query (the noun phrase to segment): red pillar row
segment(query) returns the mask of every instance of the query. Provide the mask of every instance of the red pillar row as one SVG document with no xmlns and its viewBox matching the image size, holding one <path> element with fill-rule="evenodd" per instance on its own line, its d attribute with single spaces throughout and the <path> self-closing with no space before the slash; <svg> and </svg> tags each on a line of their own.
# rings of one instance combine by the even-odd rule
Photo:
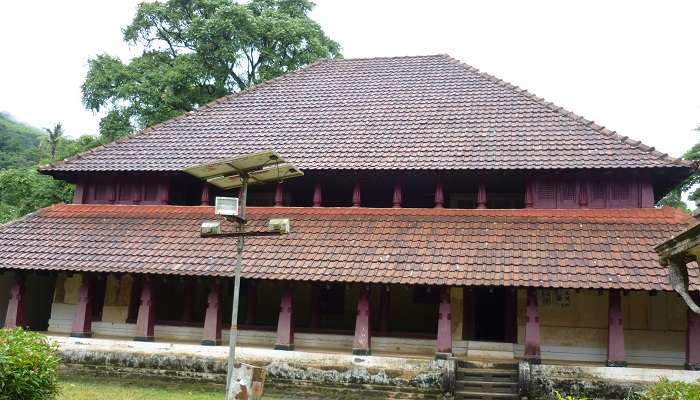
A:
<svg viewBox="0 0 700 400">
<path fill-rule="evenodd" d="M 613 367 L 623 367 L 627 365 L 625 356 L 624 333 L 623 317 L 621 305 L 621 290 L 609 290 L 609 297 L 608 324 L 608 338 L 607 365 Z"/>
<path fill-rule="evenodd" d="M 81 285 L 79 291 L 79 301 L 76 307 L 70 335 L 71 337 L 88 338 L 92 336 L 91 326 L 92 318 L 92 297 L 93 277 L 88 274 L 82 274 L 81 279 Z"/>
<path fill-rule="evenodd" d="M 202 344 L 208 346 L 216 346 L 221 344 L 222 334 L 222 315 L 220 298 L 221 296 L 221 286 L 217 279 L 211 282 L 210 289 L 208 296 L 208 303 L 205 315 Z"/>
<path fill-rule="evenodd" d="M 527 288 L 527 295 L 526 316 L 525 337 L 525 345 L 524 358 L 532 363 L 539 363 L 541 360 L 540 345 L 540 325 L 537 298 L 537 291 L 533 288 Z"/>
<path fill-rule="evenodd" d="M 154 341 L 154 325 L 155 313 L 151 283 L 149 278 L 144 278 L 141 285 L 140 305 L 138 311 L 136 327 L 136 335 L 134 340 L 139 341 Z"/>
<path fill-rule="evenodd" d="M 23 274 L 17 273 L 14 281 L 10 290 L 10 296 L 7 308 L 4 328 L 10 329 L 18 327 L 25 327 L 25 278 Z"/>
<path fill-rule="evenodd" d="M 436 353 L 436 358 L 446 358 L 452 355 L 452 332 L 450 287 L 441 287 L 438 317 L 437 346 Z"/>
<path fill-rule="evenodd" d="M 294 344 L 293 313 L 293 301 L 292 288 L 288 286 L 284 291 L 281 298 L 280 310 L 277 329 L 277 340 L 274 348 L 277 350 L 294 350 Z"/>
<path fill-rule="evenodd" d="M 687 313 L 686 349 L 686 358 L 685 367 L 689 370 L 700 370 L 700 315 L 688 308 Z M 700 303 L 700 297 L 699 293 L 695 292 L 690 294 L 696 303 Z"/>
<path fill-rule="evenodd" d="M 370 311 L 369 294 L 369 285 L 363 285 L 358 300 L 354 339 L 353 343 L 352 354 L 357 355 L 370 355 L 371 353 Z"/>
</svg>

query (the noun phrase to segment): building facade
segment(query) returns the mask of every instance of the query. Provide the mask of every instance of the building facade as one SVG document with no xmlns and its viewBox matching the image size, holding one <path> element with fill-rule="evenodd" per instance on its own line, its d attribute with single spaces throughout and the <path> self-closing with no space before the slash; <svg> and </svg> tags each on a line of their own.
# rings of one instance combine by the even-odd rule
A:
<svg viewBox="0 0 700 400">
<path fill-rule="evenodd" d="M 284 238 L 251 237 L 244 252 L 240 343 L 286 350 L 345 351 L 357 354 L 393 354 L 541 360 L 697 367 L 700 362 L 698 319 L 672 290 L 666 268 L 659 263 L 653 247 L 689 225 L 691 218 L 678 210 L 654 207 L 655 202 L 696 167 L 620 135 L 445 55 L 414 57 L 325 60 L 238 94 L 227 96 L 187 114 L 74 158 L 43 167 L 40 172 L 77 184 L 73 204 L 54 205 L 0 228 L 0 301 L 6 327 L 22 325 L 38 330 L 80 336 L 126 337 L 141 340 L 186 340 L 214 346 L 225 342 L 230 321 L 235 241 L 199 237 L 199 223 L 214 218 L 213 197 L 237 195 L 210 187 L 182 172 L 187 166 L 261 150 L 272 149 L 305 171 L 303 178 L 249 189 L 249 221 L 261 229 L 269 218 L 291 218 L 293 232 Z M 689 268 L 690 290 L 697 290 L 697 270 Z"/>
</svg>

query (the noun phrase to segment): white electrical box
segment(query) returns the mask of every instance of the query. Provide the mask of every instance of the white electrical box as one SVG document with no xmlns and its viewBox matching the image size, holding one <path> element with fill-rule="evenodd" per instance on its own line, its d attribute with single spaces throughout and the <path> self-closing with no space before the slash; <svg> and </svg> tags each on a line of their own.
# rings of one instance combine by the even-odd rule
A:
<svg viewBox="0 0 700 400">
<path fill-rule="evenodd" d="M 291 231 L 290 220 L 288 219 L 270 219 L 268 225 L 269 231 L 276 232 L 283 234 L 287 234 Z"/>
<path fill-rule="evenodd" d="M 216 215 L 229 216 L 239 216 L 239 199 L 232 197 L 218 197 L 218 195 L 215 199 L 215 211 Z"/>
<path fill-rule="evenodd" d="M 205 221 L 201 224 L 201 228 L 200 233 L 203 235 L 213 235 L 220 234 L 222 233 L 221 226 L 221 222 L 219 221 Z"/>
</svg>

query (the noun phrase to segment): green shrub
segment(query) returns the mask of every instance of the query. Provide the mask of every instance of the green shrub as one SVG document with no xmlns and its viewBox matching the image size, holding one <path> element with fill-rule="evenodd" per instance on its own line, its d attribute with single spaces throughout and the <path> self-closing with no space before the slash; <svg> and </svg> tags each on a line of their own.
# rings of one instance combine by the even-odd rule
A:
<svg viewBox="0 0 700 400">
<path fill-rule="evenodd" d="M 583 397 L 577 397 L 569 395 L 565 396 L 562 395 L 558 392 L 556 391 L 554 392 L 555 396 L 555 400 L 588 400 L 587 398 Z"/>
<path fill-rule="evenodd" d="M 56 398 L 58 391 L 58 375 L 59 359 L 57 346 L 53 344 L 44 336 L 34 332 L 26 331 L 19 329 L 0 329 L 0 400 L 50 400 Z"/>
<path fill-rule="evenodd" d="M 663 377 L 659 382 L 639 393 L 640 400 L 700 400 L 700 384 L 696 383 L 690 383 L 671 381 Z"/>
</svg>

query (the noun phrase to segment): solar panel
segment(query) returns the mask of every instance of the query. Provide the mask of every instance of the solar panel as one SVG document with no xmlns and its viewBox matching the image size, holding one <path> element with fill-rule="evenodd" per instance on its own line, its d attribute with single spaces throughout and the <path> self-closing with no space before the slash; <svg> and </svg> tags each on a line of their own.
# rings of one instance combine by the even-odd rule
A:
<svg viewBox="0 0 700 400">
<path fill-rule="evenodd" d="M 251 154 L 213 161 L 211 162 L 192 166 L 184 169 L 185 172 L 201 179 L 206 179 L 245 172 L 258 170 L 268 166 L 282 163 L 285 161 L 277 154 L 271 150 L 267 150 Z"/>
</svg>

